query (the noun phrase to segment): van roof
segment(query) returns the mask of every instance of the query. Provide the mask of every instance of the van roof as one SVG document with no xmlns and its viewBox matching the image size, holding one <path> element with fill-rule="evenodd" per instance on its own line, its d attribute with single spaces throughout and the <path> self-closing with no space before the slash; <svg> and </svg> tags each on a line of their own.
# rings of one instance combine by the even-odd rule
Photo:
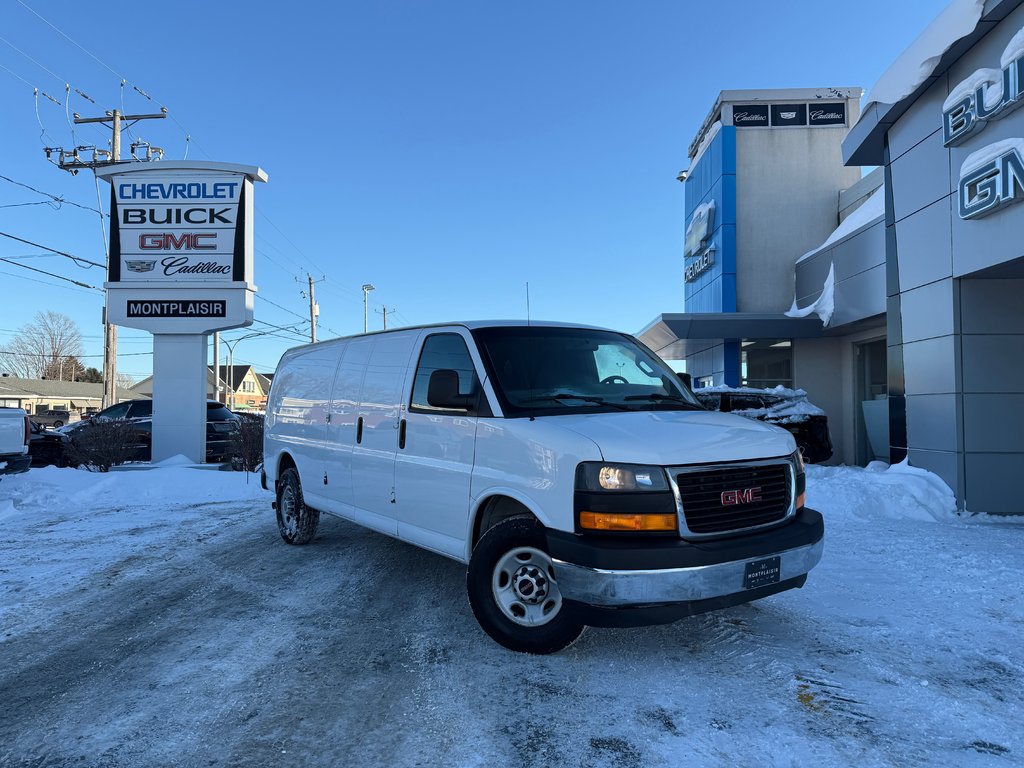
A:
<svg viewBox="0 0 1024 768">
<path fill-rule="evenodd" d="M 471 330 L 496 327 L 546 327 L 571 328 L 593 330 L 615 330 L 589 325 L 572 323 L 547 321 L 505 320 L 473 320 L 469 321 L 456 321 L 405 326 L 385 330 L 373 331 L 363 334 L 355 334 L 328 339 L 317 344 L 325 344 L 330 342 L 403 331 L 442 327 L 461 326 Z M 294 347 L 287 351 L 299 350 L 315 346 L 311 343 Z"/>
</svg>

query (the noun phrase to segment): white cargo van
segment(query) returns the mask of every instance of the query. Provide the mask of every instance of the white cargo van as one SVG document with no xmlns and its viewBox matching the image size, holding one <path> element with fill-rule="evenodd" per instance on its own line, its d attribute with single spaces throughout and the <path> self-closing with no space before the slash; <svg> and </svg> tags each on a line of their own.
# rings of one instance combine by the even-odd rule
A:
<svg viewBox="0 0 1024 768">
<path fill-rule="evenodd" d="M 267 405 L 264 486 L 272 484 L 280 534 L 291 545 L 311 541 L 324 511 L 468 564 L 467 589 L 474 614 L 490 637 L 510 649 L 538 653 L 556 652 L 577 638 L 585 626 L 628 626 L 670 622 L 686 616 L 747 602 L 802 585 L 823 553 L 822 515 L 804 506 L 804 469 L 791 434 L 779 428 L 741 417 L 704 410 L 688 388 L 657 356 L 629 335 L 597 328 L 521 322 L 473 322 L 386 331 L 290 349 L 278 366 Z"/>
</svg>

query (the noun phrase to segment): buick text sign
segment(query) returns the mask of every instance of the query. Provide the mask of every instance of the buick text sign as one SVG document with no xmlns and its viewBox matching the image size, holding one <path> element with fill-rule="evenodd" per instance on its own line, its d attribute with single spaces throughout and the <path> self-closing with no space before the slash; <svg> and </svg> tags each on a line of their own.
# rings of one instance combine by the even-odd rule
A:
<svg viewBox="0 0 1024 768">
<path fill-rule="evenodd" d="M 223 282 L 244 281 L 245 256 L 244 247 L 245 185 L 243 176 L 209 175 L 200 181 L 173 175 L 127 174 L 112 181 L 110 282 L 145 282 L 150 284 L 168 281 Z"/>
<path fill-rule="evenodd" d="M 221 318 L 226 317 L 227 311 L 226 301 L 220 300 L 189 299 L 175 300 L 141 300 L 128 298 L 127 303 L 127 317 L 132 318 Z"/>
</svg>

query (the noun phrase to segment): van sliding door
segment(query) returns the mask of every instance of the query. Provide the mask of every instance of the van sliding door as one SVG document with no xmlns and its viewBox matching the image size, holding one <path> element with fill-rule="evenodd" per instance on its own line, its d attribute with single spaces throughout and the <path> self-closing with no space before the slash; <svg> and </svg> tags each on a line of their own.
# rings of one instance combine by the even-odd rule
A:
<svg viewBox="0 0 1024 768">
<path fill-rule="evenodd" d="M 392 535 L 397 535 L 397 521 L 394 509 L 395 462 L 398 442 L 402 398 L 414 344 L 421 331 L 399 331 L 368 337 L 372 345 L 363 376 L 356 418 L 355 441 L 352 451 L 351 466 L 354 518 L 360 523 Z"/>
</svg>

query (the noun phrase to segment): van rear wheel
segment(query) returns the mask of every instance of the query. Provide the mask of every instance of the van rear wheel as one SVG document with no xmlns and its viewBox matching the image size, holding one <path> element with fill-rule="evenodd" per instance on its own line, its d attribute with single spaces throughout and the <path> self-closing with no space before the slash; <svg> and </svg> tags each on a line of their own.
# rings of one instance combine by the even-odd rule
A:
<svg viewBox="0 0 1024 768">
<path fill-rule="evenodd" d="M 298 471 L 294 468 L 290 468 L 283 473 L 277 485 L 276 516 L 281 537 L 285 542 L 295 545 L 303 545 L 312 540 L 316 532 L 319 520 L 319 510 L 305 506 Z"/>
<path fill-rule="evenodd" d="M 582 634 L 585 626 L 573 618 L 562 600 L 552 562 L 546 551 L 546 541 L 541 524 L 532 517 L 521 516 L 503 520 L 492 527 L 482 536 L 473 553 L 467 575 L 467 589 L 472 610 L 481 626 L 496 642 L 513 651 L 540 654 L 554 653 L 568 646 Z"/>
</svg>

